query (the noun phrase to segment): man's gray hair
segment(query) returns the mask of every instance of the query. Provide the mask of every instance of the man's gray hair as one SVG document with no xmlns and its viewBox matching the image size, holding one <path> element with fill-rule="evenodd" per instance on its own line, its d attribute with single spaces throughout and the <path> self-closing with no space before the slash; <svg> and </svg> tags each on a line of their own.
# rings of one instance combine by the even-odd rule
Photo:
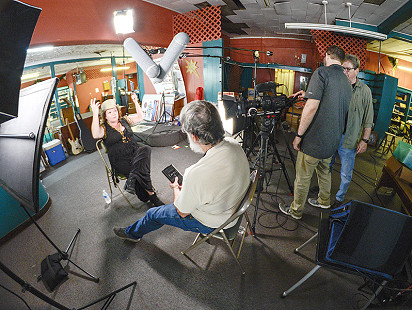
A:
<svg viewBox="0 0 412 310">
<path fill-rule="evenodd" d="M 221 141 L 224 137 L 225 132 L 218 111 L 214 105 L 207 101 L 200 100 L 196 101 L 193 101 L 186 105 L 185 105 L 180 114 L 183 130 L 188 133 L 192 134 L 199 138 L 199 142 L 204 145 L 214 145 Z"/>
<path fill-rule="evenodd" d="M 356 69 L 360 67 L 360 63 L 359 58 L 355 55 L 347 54 L 344 61 L 348 61 L 351 62 L 354 68 L 355 69 Z"/>
</svg>

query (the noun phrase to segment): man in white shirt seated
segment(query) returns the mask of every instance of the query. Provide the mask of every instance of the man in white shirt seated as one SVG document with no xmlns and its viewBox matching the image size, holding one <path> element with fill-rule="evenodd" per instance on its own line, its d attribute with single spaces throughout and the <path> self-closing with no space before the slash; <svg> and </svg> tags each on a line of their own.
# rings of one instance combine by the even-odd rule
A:
<svg viewBox="0 0 412 310">
<path fill-rule="evenodd" d="M 164 225 L 168 225 L 178 227 L 186 231 L 193 231 L 199 233 L 208 234 L 227 220 L 234 212 L 238 204 L 246 192 L 250 181 L 249 172 L 249 165 L 245 153 L 238 143 L 233 138 L 224 138 L 224 129 L 217 110 L 214 105 L 206 101 L 193 101 L 184 107 L 181 112 L 182 130 L 187 133 L 191 149 L 195 152 L 205 154 L 199 161 L 185 170 L 181 187 L 176 177 L 175 182 L 169 184 L 174 193 L 174 203 L 149 209 L 144 217 L 127 227 L 113 227 L 113 231 L 116 236 L 122 239 L 136 242 L 146 234 L 158 229 Z M 235 222 L 229 224 L 226 228 L 232 227 Z"/>
</svg>

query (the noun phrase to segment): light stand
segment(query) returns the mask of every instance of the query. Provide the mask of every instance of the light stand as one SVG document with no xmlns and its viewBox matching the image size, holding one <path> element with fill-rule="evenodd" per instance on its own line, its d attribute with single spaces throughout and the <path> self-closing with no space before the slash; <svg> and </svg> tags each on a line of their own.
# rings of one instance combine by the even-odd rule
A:
<svg viewBox="0 0 412 310">
<path fill-rule="evenodd" d="M 135 281 L 117 290 L 112 292 L 85 306 L 78 308 L 72 307 L 74 308 L 69 308 L 57 302 L 46 295 L 32 286 L 26 281 L 25 281 L 14 273 L 6 266 L 0 261 L 0 269 L 7 275 L 22 287 L 23 291 L 27 291 L 44 301 L 50 305 L 58 309 L 65 310 L 79 310 L 88 308 L 104 300 L 107 300 L 104 304 L 101 309 L 107 309 L 115 297 L 117 293 L 118 293 L 132 286 L 133 286 L 131 297 L 138 282 Z"/>
<path fill-rule="evenodd" d="M 159 124 L 167 123 L 167 116 L 170 116 L 170 121 L 168 122 L 173 122 L 174 120 L 174 116 L 168 112 L 166 110 L 165 95 L 163 90 L 160 104 L 160 108 L 162 112 L 160 117 L 156 122 L 156 124 L 153 130 L 154 133 L 155 131 L 155 130 Z M 161 120 L 165 119 L 164 120 L 164 121 Z"/>
<path fill-rule="evenodd" d="M 59 249 L 41 228 L 27 209 L 29 206 L 35 213 L 39 211 L 39 170 L 43 136 L 53 94 L 56 89 L 59 80 L 56 77 L 31 86 L 21 90 L 19 100 L 19 110 L 18 117 L 2 124 L 0 127 L 0 151 L 4 153 L 0 157 L 0 169 L 2 173 L 0 177 L 0 186 L 4 188 L 8 193 L 18 201 L 31 220 L 52 246 L 58 251 L 62 258 L 75 266 L 90 277 L 93 281 L 97 282 L 100 280 L 73 262 L 69 257 L 67 253 L 74 244 L 80 231 L 79 228 L 65 252 Z M 22 286 L 24 290 L 27 290 L 47 303 L 59 309 L 77 309 L 66 307 L 56 302 L 30 285 L 15 274 L 2 263 L 0 261 L 0 269 L 4 272 L 11 278 Z M 108 299 L 102 309 L 106 309 L 117 293 L 133 285 L 137 285 L 135 281 L 128 285 L 107 295 L 98 301 Z M 10 156 L 4 152 L 12 149 L 16 154 Z M 83 309 L 98 302 L 97 301 L 89 305 L 78 309 Z M 2 175 L 7 176 L 7 180 L 2 179 Z M 22 172 L 28 174 L 22 176 Z M 17 156 L 22 153 L 24 156 Z"/>
</svg>

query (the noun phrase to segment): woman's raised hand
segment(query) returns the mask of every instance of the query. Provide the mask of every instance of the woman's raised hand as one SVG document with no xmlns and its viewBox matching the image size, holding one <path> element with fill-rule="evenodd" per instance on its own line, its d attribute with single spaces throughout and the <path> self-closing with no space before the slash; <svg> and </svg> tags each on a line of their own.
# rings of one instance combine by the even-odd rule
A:
<svg viewBox="0 0 412 310">
<path fill-rule="evenodd" d="M 94 114 L 98 114 L 99 112 L 100 102 L 96 102 L 96 98 L 92 98 L 90 101 L 90 106 L 93 113 Z"/>
</svg>

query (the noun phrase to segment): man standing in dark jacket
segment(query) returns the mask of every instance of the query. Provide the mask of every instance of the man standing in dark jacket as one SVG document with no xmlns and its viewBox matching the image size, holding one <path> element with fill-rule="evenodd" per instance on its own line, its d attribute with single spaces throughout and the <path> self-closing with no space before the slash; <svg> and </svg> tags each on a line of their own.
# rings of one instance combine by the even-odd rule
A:
<svg viewBox="0 0 412 310">
<path fill-rule="evenodd" d="M 351 86 L 341 64 L 345 57 L 345 52 L 339 46 L 331 46 L 327 49 L 324 61 L 325 66 L 319 68 L 313 73 L 306 93 L 301 91 L 293 95 L 302 95 L 308 99 L 303 110 L 298 130 L 292 146 L 298 151 L 296 166 L 296 176 L 294 184 L 294 200 L 290 206 L 279 204 L 280 211 L 296 219 L 301 219 L 306 201 L 313 172 L 316 171 L 319 188 L 318 207 L 330 208 L 331 175 L 329 167 L 332 157 L 338 147 L 345 128 L 346 118 L 352 94 Z"/>
</svg>

